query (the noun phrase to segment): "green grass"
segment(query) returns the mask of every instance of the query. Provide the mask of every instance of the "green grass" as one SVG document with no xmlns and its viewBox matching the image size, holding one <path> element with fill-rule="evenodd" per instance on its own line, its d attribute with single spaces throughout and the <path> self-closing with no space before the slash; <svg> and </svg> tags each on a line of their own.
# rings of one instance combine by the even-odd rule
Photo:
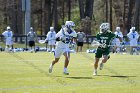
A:
<svg viewBox="0 0 140 93">
<path fill-rule="evenodd" d="M 69 66 L 69 69 L 70 75 L 66 76 L 62 73 L 63 71 L 64 57 L 61 57 L 60 62 L 54 66 L 53 72 L 52 74 L 48 74 L 48 68 L 53 58 L 53 54 L 44 52 L 32 53 L 27 52 L 11 53 L 0 52 L 0 93 L 140 93 L 139 88 L 140 90 L 140 56 L 133 55 L 122 55 L 118 54 L 118 55 L 111 54 L 111 59 L 106 63 L 104 68 L 102 71 L 98 71 L 98 76 L 92 76 L 93 68 L 94 54 L 80 53 L 75 54 L 75 53 L 71 54 L 71 58 Z"/>
</svg>

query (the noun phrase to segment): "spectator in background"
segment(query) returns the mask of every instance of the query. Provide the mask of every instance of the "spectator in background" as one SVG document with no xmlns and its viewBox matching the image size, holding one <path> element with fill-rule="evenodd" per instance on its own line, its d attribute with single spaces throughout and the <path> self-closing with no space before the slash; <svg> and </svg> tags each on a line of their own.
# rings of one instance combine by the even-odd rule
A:
<svg viewBox="0 0 140 93">
<path fill-rule="evenodd" d="M 55 48 L 56 38 L 56 33 L 54 29 L 54 27 L 50 27 L 50 30 L 47 34 L 47 39 L 49 47 L 48 53 L 49 52 L 53 52 Z"/>
<path fill-rule="evenodd" d="M 5 47 L 5 51 L 8 52 L 13 50 L 13 32 L 11 30 L 10 26 L 7 26 L 6 32 L 5 30 L 2 34 L 5 38 L 6 46 Z"/>
<path fill-rule="evenodd" d="M 81 29 L 80 32 L 77 33 L 77 52 L 82 52 L 82 48 L 83 46 L 84 40 L 86 36 L 84 32 L 83 33 Z M 80 47 L 80 51 L 79 49 Z"/>
<path fill-rule="evenodd" d="M 137 31 L 136 32 L 135 27 L 133 27 L 129 30 L 131 31 L 127 34 L 128 39 L 129 37 L 130 45 L 130 53 L 132 56 L 135 51 L 138 56 L 137 46 L 138 44 L 137 45 L 138 41 L 139 35 Z"/>
<path fill-rule="evenodd" d="M 27 35 L 30 49 L 31 54 L 33 51 L 36 52 L 35 47 L 35 42 L 37 39 L 37 34 L 33 31 L 33 27 L 30 27 L 30 30 L 28 34 Z M 33 47 L 34 47 L 34 48 L 33 49 Z"/>
</svg>

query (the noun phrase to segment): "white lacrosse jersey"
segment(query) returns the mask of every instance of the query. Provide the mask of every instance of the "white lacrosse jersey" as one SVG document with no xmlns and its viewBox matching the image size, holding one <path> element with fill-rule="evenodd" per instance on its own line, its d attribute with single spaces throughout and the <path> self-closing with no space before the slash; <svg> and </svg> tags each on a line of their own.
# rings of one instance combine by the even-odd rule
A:
<svg viewBox="0 0 140 93">
<path fill-rule="evenodd" d="M 49 31 L 47 34 L 47 38 L 48 42 L 50 40 L 55 40 L 56 38 L 56 32 L 54 31 Z"/>
<path fill-rule="evenodd" d="M 115 31 L 114 34 L 119 37 L 122 38 L 123 38 L 123 35 L 121 31 Z M 116 42 L 120 42 L 119 38 L 116 38 Z"/>
<path fill-rule="evenodd" d="M 137 42 L 139 37 L 139 33 L 138 35 L 137 31 L 132 32 L 134 31 L 130 31 L 127 35 L 128 39 L 129 37 L 130 42 L 130 46 L 137 46 Z"/>
<path fill-rule="evenodd" d="M 1 34 L 6 38 L 6 41 L 9 40 L 7 41 L 12 40 L 13 34 L 13 32 L 11 31 L 5 31 Z"/>
<path fill-rule="evenodd" d="M 59 48 L 63 48 L 67 50 L 65 51 L 67 51 L 71 50 L 69 48 L 69 46 L 72 41 L 74 36 L 76 39 L 77 35 L 77 34 L 73 29 L 71 33 L 69 33 L 67 32 L 67 28 L 66 27 L 62 29 L 56 34 L 56 38 L 59 38 L 57 37 L 62 38 L 66 38 L 65 42 L 59 41 L 56 42 L 56 47 Z"/>
<path fill-rule="evenodd" d="M 12 41 L 13 36 L 13 32 L 11 31 L 4 31 L 2 34 L 5 38 L 6 45 L 12 45 L 13 43 L 13 39 Z"/>
</svg>

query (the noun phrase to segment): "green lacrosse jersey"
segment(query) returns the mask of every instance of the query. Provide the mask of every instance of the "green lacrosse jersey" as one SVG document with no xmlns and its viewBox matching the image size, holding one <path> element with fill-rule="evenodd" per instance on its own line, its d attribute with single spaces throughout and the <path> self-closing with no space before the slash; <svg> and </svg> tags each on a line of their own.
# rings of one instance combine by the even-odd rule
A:
<svg viewBox="0 0 140 93">
<path fill-rule="evenodd" d="M 98 47 L 98 49 L 105 50 L 109 50 L 110 48 L 109 44 L 110 46 L 112 41 L 112 40 L 117 37 L 115 34 L 110 31 L 105 32 L 107 33 L 98 33 L 96 36 L 98 42 L 102 44 L 102 45 Z"/>
</svg>

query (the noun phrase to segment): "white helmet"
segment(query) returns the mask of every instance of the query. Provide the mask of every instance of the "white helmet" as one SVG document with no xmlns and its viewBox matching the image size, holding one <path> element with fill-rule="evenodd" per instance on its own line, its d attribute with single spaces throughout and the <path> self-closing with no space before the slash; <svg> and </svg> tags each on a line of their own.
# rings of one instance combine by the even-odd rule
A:
<svg viewBox="0 0 140 93">
<path fill-rule="evenodd" d="M 72 21 L 66 21 L 65 26 L 71 27 L 76 25 L 75 24 L 73 21 Z"/>
<path fill-rule="evenodd" d="M 50 31 L 53 31 L 54 29 L 54 27 L 50 27 Z"/>
<path fill-rule="evenodd" d="M 133 32 L 135 29 L 135 27 L 130 28 L 132 29 Z"/>
<path fill-rule="evenodd" d="M 119 31 L 120 31 L 120 27 L 116 27 L 116 30 Z"/>
<path fill-rule="evenodd" d="M 109 23 L 102 23 L 100 26 L 100 31 L 102 32 L 106 32 L 108 29 L 109 31 L 110 25 Z"/>
<path fill-rule="evenodd" d="M 7 30 L 10 30 L 11 29 L 10 26 L 7 26 Z"/>
<path fill-rule="evenodd" d="M 30 27 L 30 30 L 33 30 L 33 27 Z"/>
</svg>

